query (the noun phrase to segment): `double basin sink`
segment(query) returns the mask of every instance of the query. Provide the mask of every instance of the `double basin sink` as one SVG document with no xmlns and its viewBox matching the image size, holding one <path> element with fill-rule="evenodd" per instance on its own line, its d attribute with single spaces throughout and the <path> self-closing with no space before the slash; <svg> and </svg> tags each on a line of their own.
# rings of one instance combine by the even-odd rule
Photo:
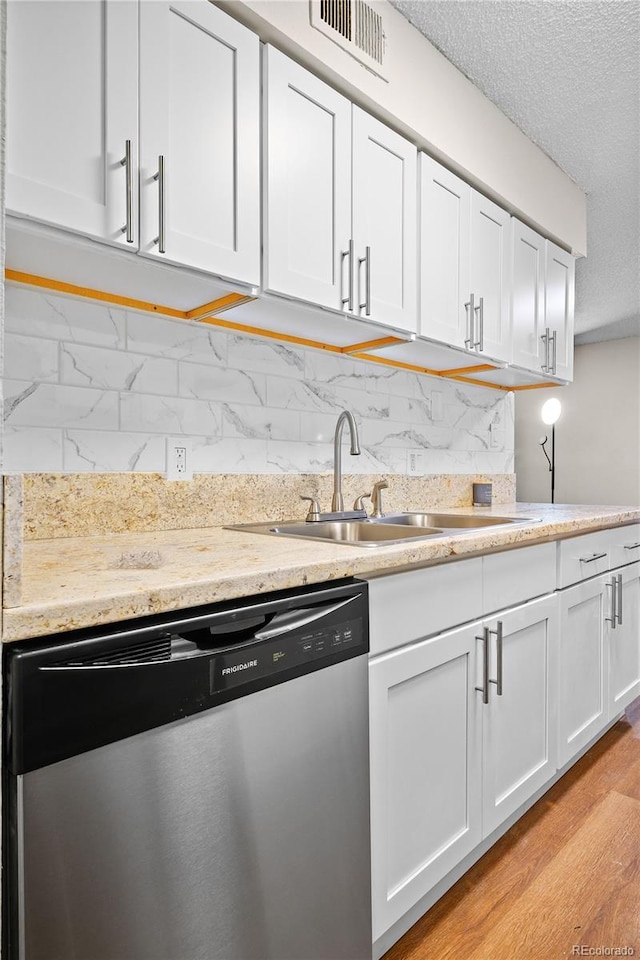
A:
<svg viewBox="0 0 640 960">
<path fill-rule="evenodd" d="M 264 523 L 236 525 L 230 529 L 279 536 L 283 536 L 371 547 L 383 546 L 450 535 L 454 533 L 477 532 L 484 529 L 532 522 L 529 518 L 483 517 L 469 515 L 413 512 L 404 512 L 378 518 L 300 522 Z"/>
</svg>

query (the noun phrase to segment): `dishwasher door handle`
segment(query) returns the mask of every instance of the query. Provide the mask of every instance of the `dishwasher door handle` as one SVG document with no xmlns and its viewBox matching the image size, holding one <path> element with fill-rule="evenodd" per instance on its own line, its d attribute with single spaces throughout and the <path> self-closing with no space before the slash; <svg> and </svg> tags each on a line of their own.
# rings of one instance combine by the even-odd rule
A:
<svg viewBox="0 0 640 960">
<path fill-rule="evenodd" d="M 315 609 L 304 608 L 299 610 L 299 616 L 291 616 L 291 614 L 276 615 L 268 627 L 255 633 L 254 640 L 265 640 L 274 638 L 314 623 L 339 610 L 358 599 L 355 595 L 333 604 Z"/>
</svg>

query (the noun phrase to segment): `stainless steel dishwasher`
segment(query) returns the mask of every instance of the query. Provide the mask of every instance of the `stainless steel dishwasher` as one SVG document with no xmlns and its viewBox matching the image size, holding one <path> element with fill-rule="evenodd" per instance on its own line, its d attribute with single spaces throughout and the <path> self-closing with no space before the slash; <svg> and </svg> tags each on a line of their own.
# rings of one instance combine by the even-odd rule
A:
<svg viewBox="0 0 640 960">
<path fill-rule="evenodd" d="M 366 584 L 344 582 L 336 585 L 269 595 L 27 644 L 12 644 L 5 656 L 5 903 L 3 936 L 6 960 L 366 960 L 371 957 L 367 670 L 368 624 Z"/>
</svg>

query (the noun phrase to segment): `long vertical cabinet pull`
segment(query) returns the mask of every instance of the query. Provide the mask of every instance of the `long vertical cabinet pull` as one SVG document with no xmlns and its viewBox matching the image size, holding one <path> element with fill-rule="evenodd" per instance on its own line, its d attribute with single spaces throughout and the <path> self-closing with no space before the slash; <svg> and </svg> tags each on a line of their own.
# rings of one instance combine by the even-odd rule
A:
<svg viewBox="0 0 640 960">
<path fill-rule="evenodd" d="M 125 167 L 126 181 L 126 218 L 125 225 L 121 228 L 121 232 L 126 234 L 126 239 L 127 243 L 133 243 L 133 187 L 132 158 L 131 153 L 132 141 L 128 138 L 125 142 L 125 154 L 119 163 Z"/>
<path fill-rule="evenodd" d="M 497 689 L 496 692 L 498 696 L 502 696 L 503 692 L 503 625 L 502 621 L 498 620 L 496 630 L 488 629 L 488 635 L 492 634 L 496 636 L 497 668 L 497 676 L 495 680 L 491 680 L 488 682 L 495 684 Z"/>
<path fill-rule="evenodd" d="M 604 618 L 606 622 L 610 623 L 612 629 L 615 629 L 617 625 L 617 602 L 616 597 L 618 582 L 620 581 L 614 576 L 611 581 L 606 584 L 607 587 L 611 589 L 611 616 Z"/>
<path fill-rule="evenodd" d="M 472 346 L 482 352 L 484 349 L 484 298 L 480 296 L 478 305 L 474 310 L 478 312 L 479 326 L 479 335 L 478 340 L 473 342 Z"/>
<path fill-rule="evenodd" d="M 622 574 L 618 574 L 616 578 L 617 582 L 617 619 L 618 625 L 622 625 L 623 603 L 623 587 Z M 614 612 L 614 618 L 616 615 Z"/>
<path fill-rule="evenodd" d="M 153 179 L 158 182 L 158 213 L 159 231 L 158 236 L 153 243 L 158 244 L 158 249 L 160 253 L 166 253 L 165 244 L 165 164 L 163 155 L 159 155 L 158 160 L 158 172 L 154 175 Z"/>
<path fill-rule="evenodd" d="M 554 330 L 551 336 L 551 343 L 553 350 L 553 359 L 550 363 L 551 370 L 547 371 L 554 375 L 557 373 L 557 330 Z"/>
<path fill-rule="evenodd" d="M 467 301 L 464 305 L 467 312 L 467 331 L 468 335 L 464 342 L 467 348 L 472 349 L 474 345 L 474 323 L 475 315 L 474 294 L 470 293 L 469 301 Z"/>
<path fill-rule="evenodd" d="M 483 685 L 480 687 L 476 686 L 475 690 L 483 694 L 483 704 L 489 704 L 489 629 L 484 626 L 482 637 L 476 636 L 476 640 L 481 640 L 483 644 Z"/>
<path fill-rule="evenodd" d="M 360 266 L 365 263 L 365 297 L 364 301 L 359 300 L 358 306 L 360 310 L 364 309 L 366 316 L 370 316 L 371 292 L 371 271 L 370 246 L 365 246 L 365 258 L 358 258 L 358 265 L 359 269 L 358 276 L 359 290 L 360 288 Z"/>
<path fill-rule="evenodd" d="M 549 367 L 549 328 L 547 327 L 544 334 L 540 338 L 545 346 L 545 360 L 541 367 L 542 371 L 548 373 L 550 372 Z"/>
<path fill-rule="evenodd" d="M 347 306 L 348 311 L 353 312 L 353 292 L 354 270 L 354 262 L 353 239 L 350 238 L 347 251 L 341 251 L 341 269 L 344 270 L 344 261 L 347 257 L 349 262 L 347 279 L 348 285 L 348 295 L 345 297 L 341 297 L 341 306 Z M 341 284 L 343 289 L 343 276 L 341 276 Z"/>
</svg>

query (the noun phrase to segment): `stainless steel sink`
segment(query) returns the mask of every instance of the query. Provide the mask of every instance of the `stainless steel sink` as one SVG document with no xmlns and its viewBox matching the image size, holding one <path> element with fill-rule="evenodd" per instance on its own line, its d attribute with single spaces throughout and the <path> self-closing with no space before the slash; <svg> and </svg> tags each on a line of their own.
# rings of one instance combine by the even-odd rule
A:
<svg viewBox="0 0 640 960">
<path fill-rule="evenodd" d="M 249 532 L 319 540 L 354 545 L 373 547 L 443 536 L 442 530 L 421 525 L 419 529 L 403 523 L 396 524 L 391 522 L 380 523 L 373 520 L 350 520 L 348 521 L 323 521 L 300 523 L 269 523 L 234 525 L 231 529 Z"/>
<path fill-rule="evenodd" d="M 491 516 L 487 517 L 434 513 L 407 512 L 400 514 L 390 515 L 374 520 L 375 523 L 387 523 L 397 525 L 406 525 L 415 527 L 444 528 L 456 528 L 472 530 L 480 529 L 491 526 L 528 522 L 521 519 Z"/>
<path fill-rule="evenodd" d="M 229 529 L 248 532 L 371 547 L 375 547 L 448 536 L 454 533 L 474 532 L 489 527 L 534 522 L 530 518 L 482 517 L 469 515 L 411 512 L 361 520 L 333 520 L 327 521 L 267 523 L 232 525 Z"/>
</svg>

